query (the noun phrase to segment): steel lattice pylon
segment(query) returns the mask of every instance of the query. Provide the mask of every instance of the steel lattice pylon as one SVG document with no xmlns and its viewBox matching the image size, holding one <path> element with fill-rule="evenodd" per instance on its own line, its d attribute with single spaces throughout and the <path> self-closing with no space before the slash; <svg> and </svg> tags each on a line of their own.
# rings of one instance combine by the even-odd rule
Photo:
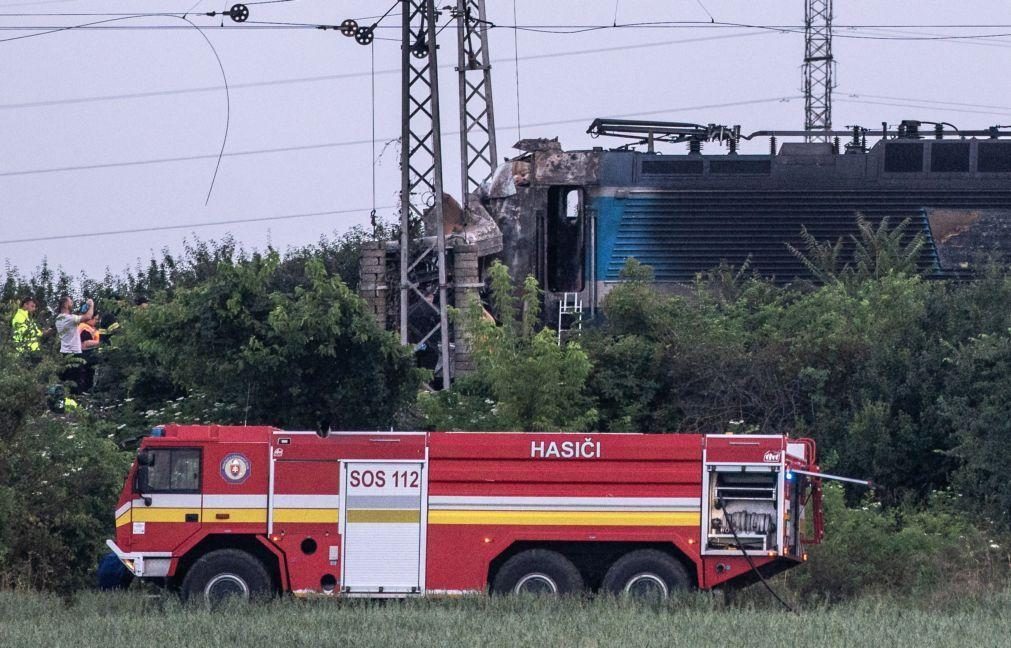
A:
<svg viewBox="0 0 1011 648">
<path fill-rule="evenodd" d="M 439 336 L 440 371 L 444 389 L 450 385 L 450 354 L 448 319 L 446 252 L 443 212 L 443 188 L 435 9 L 433 0 L 402 0 L 402 109 L 400 223 L 400 324 L 401 342 L 406 345 L 432 344 L 433 338 Z M 430 329 L 412 334 L 409 324 L 412 303 L 422 309 L 431 309 L 439 321 Z M 438 276 L 438 304 L 434 303 L 418 288 L 426 272 L 431 271 L 433 262 Z M 434 231 L 425 231 L 423 238 L 412 241 L 412 236 L 428 207 L 433 211 L 428 221 L 435 224 Z"/>
<path fill-rule="evenodd" d="M 493 172 L 498 161 L 497 155 L 488 40 L 488 23 L 486 17 L 484 0 L 458 0 L 454 14 L 457 20 L 459 93 L 460 115 L 462 184 L 461 202 L 466 208 L 469 194 L 477 189 Z"/>
<path fill-rule="evenodd" d="M 832 52 L 832 21 L 833 17 L 832 0 L 805 0 L 805 55 L 803 69 L 803 92 L 805 100 L 805 130 L 814 131 L 831 131 L 831 95 L 834 85 L 834 62 Z M 829 142 L 829 135 L 809 135 L 806 139 L 810 142 Z"/>
</svg>

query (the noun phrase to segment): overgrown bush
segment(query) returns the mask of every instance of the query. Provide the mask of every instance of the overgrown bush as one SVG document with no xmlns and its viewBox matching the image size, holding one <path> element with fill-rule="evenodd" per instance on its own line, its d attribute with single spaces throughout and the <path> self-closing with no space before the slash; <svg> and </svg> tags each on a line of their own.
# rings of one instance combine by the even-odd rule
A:
<svg viewBox="0 0 1011 648">
<path fill-rule="evenodd" d="M 59 416 L 46 412 L 45 386 L 53 381 L 56 366 L 43 356 L 32 357 L 12 353 L 8 345 L 0 346 L 0 584 L 30 586 L 50 589 L 73 590 L 87 583 L 109 531 L 113 510 L 128 459 L 109 438 L 112 434 L 100 426 L 87 414 Z"/>
<path fill-rule="evenodd" d="M 743 420 L 747 430 L 813 436 L 820 446 L 823 467 L 874 480 L 885 503 L 893 506 L 911 497 L 922 503 L 933 492 L 956 484 L 990 519 L 1007 521 L 1009 498 L 998 471 L 1009 438 L 1008 329 L 1011 324 L 1011 277 L 993 267 L 975 281 L 962 283 L 931 282 L 899 273 L 852 275 L 817 288 L 781 287 L 750 276 L 716 285 L 704 280 L 688 295 L 662 294 L 651 281 L 649 269 L 632 262 L 625 268 L 626 283 L 617 286 L 604 298 L 602 320 L 581 340 L 592 364 L 588 395 L 596 401 L 603 429 L 619 431 L 723 432 L 729 420 Z"/>
<path fill-rule="evenodd" d="M 724 432 L 730 420 L 741 420 L 743 430 L 813 436 L 819 444 L 821 468 L 875 480 L 877 500 L 864 500 L 858 491 L 828 490 L 826 544 L 813 550 L 811 563 L 780 580 L 798 596 L 837 599 L 878 592 L 959 592 L 1006 577 L 1011 483 L 1005 471 L 1011 456 L 1011 276 L 994 265 L 969 282 L 930 282 L 909 273 L 917 242 L 863 225 L 856 266 L 840 269 L 832 246 L 808 250 L 808 259 L 822 272 L 823 286 L 782 286 L 722 267 L 679 296 L 658 291 L 649 268 L 630 261 L 623 278 L 604 299 L 601 319 L 585 324 L 581 340 L 559 346 L 551 330 L 538 328 L 540 290 L 530 277 L 517 289 L 504 266 L 492 266 L 492 307 L 499 321 L 489 321 L 478 305 L 454 316 L 466 325 L 477 370 L 447 390 L 419 398 L 420 424 L 430 429 Z M 387 427 L 414 399 L 421 377 L 411 353 L 377 328 L 352 291 L 363 233 L 282 254 L 246 254 L 231 241 L 192 244 L 178 259 L 167 254 L 122 276 L 76 282 L 119 316 L 123 329 L 102 348 L 95 389 L 81 400 L 86 412 L 59 417 L 45 412 L 45 389 L 60 372 L 53 338 L 37 360 L 12 355 L 5 318 L 0 327 L 0 580 L 50 587 L 81 585 L 111 525 L 111 513 L 127 459 L 111 442 L 165 422 L 271 423 L 288 427 Z M 7 304 L 28 290 L 47 300 L 76 286 L 72 278 L 45 265 L 29 278 L 8 267 L 0 296 Z M 135 293 L 152 298 L 146 310 L 129 305 Z"/>
<path fill-rule="evenodd" d="M 414 399 L 421 377 L 409 350 L 402 347 L 391 333 L 381 331 L 358 297 L 318 259 L 305 262 L 301 278 L 282 273 L 282 259 L 275 253 L 219 264 L 216 273 L 197 285 L 177 288 L 169 298 L 136 313 L 119 343 L 125 352 L 159 368 L 184 395 L 198 394 L 207 402 L 230 405 L 204 414 L 207 421 L 213 416 L 216 422 L 270 424 L 293 429 L 351 429 L 387 426 L 406 403 Z"/>
<path fill-rule="evenodd" d="M 804 568 L 790 571 L 776 581 L 795 600 L 805 604 L 844 599 L 873 594 L 907 596 L 943 604 L 965 595 L 998 590 L 1008 585 L 1011 574 L 1011 537 L 975 525 L 964 513 L 964 497 L 947 492 L 934 493 L 926 507 L 905 505 L 883 510 L 880 504 L 868 498 L 855 507 L 846 507 L 841 487 L 829 484 L 825 489 L 826 538 L 823 545 L 811 547 L 809 560 Z"/>
<path fill-rule="evenodd" d="M 423 394 L 419 401 L 429 427 L 439 429 L 549 431 L 590 429 L 595 422 L 597 414 L 586 391 L 586 381 L 590 371 L 590 363 L 583 349 L 576 343 L 559 345 L 554 332 L 547 328 L 538 329 L 540 310 L 540 291 L 533 277 L 526 277 L 519 297 L 514 296 L 513 282 L 505 266 L 496 261 L 489 270 L 493 305 L 498 318 L 497 322 L 485 317 L 480 303 L 475 302 L 467 312 L 455 312 L 454 316 L 463 320 L 476 367 L 475 372 L 457 381 L 453 388 L 436 394 Z"/>
</svg>

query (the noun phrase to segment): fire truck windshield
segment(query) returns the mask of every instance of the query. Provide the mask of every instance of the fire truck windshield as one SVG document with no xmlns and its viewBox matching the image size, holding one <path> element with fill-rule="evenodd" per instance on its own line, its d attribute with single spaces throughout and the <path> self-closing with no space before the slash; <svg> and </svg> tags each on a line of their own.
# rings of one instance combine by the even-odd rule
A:
<svg viewBox="0 0 1011 648">
<path fill-rule="evenodd" d="M 194 493 L 200 490 L 200 450 L 191 448 L 146 449 L 149 454 L 148 465 L 140 465 L 138 472 L 138 489 L 143 493 Z"/>
</svg>

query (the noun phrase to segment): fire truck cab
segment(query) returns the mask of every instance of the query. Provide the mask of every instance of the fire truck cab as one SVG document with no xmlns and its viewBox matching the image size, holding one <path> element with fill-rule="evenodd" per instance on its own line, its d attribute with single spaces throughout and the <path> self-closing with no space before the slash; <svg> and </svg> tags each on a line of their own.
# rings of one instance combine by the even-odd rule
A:
<svg viewBox="0 0 1011 648">
<path fill-rule="evenodd" d="M 678 590 L 744 584 L 803 562 L 807 545 L 822 538 L 820 482 L 813 441 L 780 436 L 515 433 L 338 432 L 325 436 L 260 427 L 166 425 L 143 439 L 115 511 L 116 536 L 107 544 L 135 576 L 162 582 L 188 598 L 247 597 L 285 592 L 368 597 L 399 597 L 476 592 L 565 594 L 591 590 L 663 598 Z"/>
</svg>

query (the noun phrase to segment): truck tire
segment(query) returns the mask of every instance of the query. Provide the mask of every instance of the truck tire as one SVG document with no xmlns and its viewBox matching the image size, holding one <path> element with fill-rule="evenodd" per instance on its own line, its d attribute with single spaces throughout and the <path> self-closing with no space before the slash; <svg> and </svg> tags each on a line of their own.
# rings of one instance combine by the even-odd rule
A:
<svg viewBox="0 0 1011 648">
<path fill-rule="evenodd" d="M 210 606 L 216 605 L 226 598 L 232 597 L 244 600 L 268 598 L 273 595 L 274 591 L 272 580 L 262 562 L 250 554 L 240 550 L 223 549 L 210 552 L 199 559 L 190 567 L 182 582 L 181 595 L 184 601 L 201 601 Z"/>
<path fill-rule="evenodd" d="M 579 593 L 584 590 L 583 578 L 578 569 L 563 555 L 554 551 L 542 549 L 531 549 L 511 557 L 498 571 L 492 585 L 492 593 L 503 594 L 569 595 Z"/>
<path fill-rule="evenodd" d="M 607 571 L 602 582 L 602 590 L 611 594 L 649 600 L 665 600 L 676 592 L 689 590 L 692 586 L 691 579 L 681 562 L 666 553 L 653 549 L 639 549 L 626 554 L 616 561 Z"/>
</svg>

